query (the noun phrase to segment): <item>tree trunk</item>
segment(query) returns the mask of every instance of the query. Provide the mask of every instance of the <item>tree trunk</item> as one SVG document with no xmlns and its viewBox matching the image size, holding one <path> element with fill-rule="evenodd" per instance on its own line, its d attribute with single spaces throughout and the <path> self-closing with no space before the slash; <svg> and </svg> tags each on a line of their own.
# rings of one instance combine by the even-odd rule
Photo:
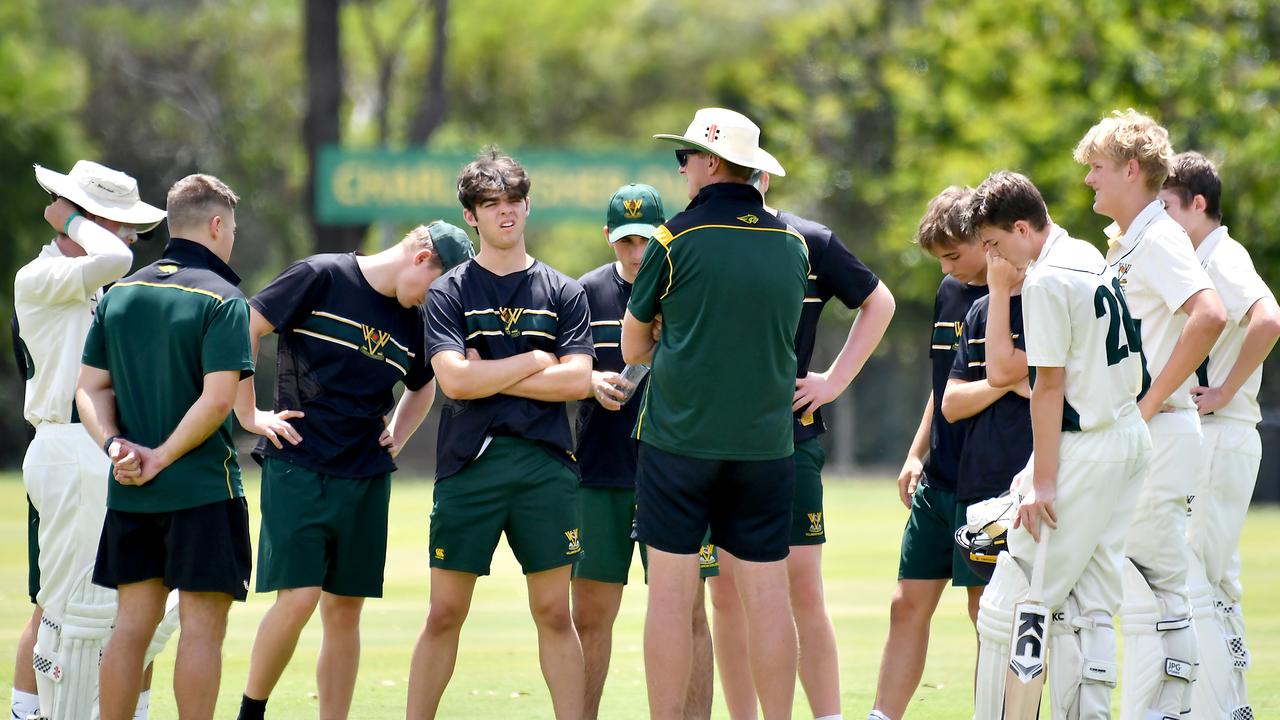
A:
<svg viewBox="0 0 1280 720">
<path fill-rule="evenodd" d="M 341 112 L 343 96 L 343 66 L 340 41 L 340 0 L 306 0 L 304 14 L 304 57 L 307 73 L 307 107 L 303 131 L 308 161 L 308 175 L 306 197 L 317 252 L 343 252 L 355 249 L 367 231 L 368 225 L 341 226 L 321 224 L 317 218 L 315 205 L 316 173 L 319 149 L 324 145 L 341 143 Z"/>
</svg>

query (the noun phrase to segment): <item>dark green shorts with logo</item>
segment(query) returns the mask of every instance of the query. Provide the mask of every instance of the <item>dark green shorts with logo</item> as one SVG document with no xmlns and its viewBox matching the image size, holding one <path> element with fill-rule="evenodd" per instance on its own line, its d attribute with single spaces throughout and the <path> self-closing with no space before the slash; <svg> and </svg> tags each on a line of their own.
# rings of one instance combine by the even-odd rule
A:
<svg viewBox="0 0 1280 720">
<path fill-rule="evenodd" d="M 955 531 L 966 522 L 965 514 L 966 506 L 957 502 L 955 494 L 929 485 L 926 481 L 922 481 L 913 496 L 911 510 L 902 538 L 898 579 L 938 580 L 951 578 L 953 586 L 962 587 L 981 586 L 987 584 L 969 568 L 961 557 L 954 538 Z"/>
<path fill-rule="evenodd" d="M 573 577 L 601 582 L 626 584 L 635 547 L 639 546 L 641 560 L 647 576 L 647 548 L 634 538 L 635 504 L 635 490 L 626 488 L 600 488 L 580 487 L 578 491 L 581 535 L 582 544 L 586 552 L 582 560 L 574 566 Z M 719 576 L 719 564 L 715 546 L 705 543 L 699 552 L 701 578 Z"/>
<path fill-rule="evenodd" d="M 269 455 L 263 466 L 261 497 L 261 520 L 256 587 L 258 592 L 317 586 L 332 594 L 359 597 L 382 597 L 386 553 L 390 483 L 390 473 L 361 478 L 346 478 L 323 474 Z"/>
<path fill-rule="evenodd" d="M 794 546 L 822 544 L 826 542 L 823 506 L 822 470 L 825 463 L 825 456 L 818 438 L 814 437 L 796 444 L 793 456 L 795 468 L 795 485 L 792 510 L 792 525 L 790 545 Z"/>
<path fill-rule="evenodd" d="M 576 562 L 584 554 L 578 526 L 578 480 L 574 472 L 538 444 L 517 437 L 495 436 L 481 455 L 461 471 L 435 484 L 429 534 L 430 567 L 488 576 L 492 557 L 503 532 L 525 574 L 546 571 Z"/>
</svg>

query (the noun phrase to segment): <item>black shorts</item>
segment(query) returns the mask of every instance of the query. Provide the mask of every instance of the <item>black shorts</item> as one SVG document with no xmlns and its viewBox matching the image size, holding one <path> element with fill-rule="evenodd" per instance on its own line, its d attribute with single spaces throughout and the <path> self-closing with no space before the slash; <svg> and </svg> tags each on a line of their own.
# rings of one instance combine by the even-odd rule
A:
<svg viewBox="0 0 1280 720">
<path fill-rule="evenodd" d="M 754 562 L 773 562 L 788 557 L 795 472 L 792 456 L 763 461 L 708 460 L 672 454 L 641 441 L 636 479 L 637 491 L 637 532 L 640 540 L 654 549 L 675 554 L 697 554 L 706 540 L 706 531 L 710 526 L 710 543 L 724 548 L 737 558 Z"/>
<path fill-rule="evenodd" d="M 251 572 L 251 544 L 246 500 L 242 497 L 180 510 L 154 513 L 137 513 L 107 509 L 93 575 L 93 583 L 108 588 L 159 578 L 167 588 L 196 592 L 215 592 L 228 594 L 237 600 L 246 600 Z"/>
</svg>

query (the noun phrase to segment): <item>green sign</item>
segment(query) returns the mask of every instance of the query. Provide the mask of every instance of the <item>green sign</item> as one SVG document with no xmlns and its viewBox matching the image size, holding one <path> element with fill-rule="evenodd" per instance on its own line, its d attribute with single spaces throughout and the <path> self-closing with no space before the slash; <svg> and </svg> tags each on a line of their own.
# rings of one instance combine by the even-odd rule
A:
<svg viewBox="0 0 1280 720">
<path fill-rule="evenodd" d="M 316 182 L 316 214 L 321 223 L 337 224 L 392 220 L 425 223 L 438 218 L 461 224 L 462 209 L 457 199 L 456 178 L 462 167 L 476 157 L 473 153 L 420 150 L 355 149 L 329 145 L 319 153 Z M 527 170 L 531 180 L 531 221 L 581 220 L 604 224 L 608 201 L 617 188 L 629 182 L 647 183 L 658 189 L 670 216 L 687 205 L 687 186 L 670 151 L 675 147 L 656 143 L 652 153 L 565 151 L 532 151 L 511 153 Z"/>
</svg>

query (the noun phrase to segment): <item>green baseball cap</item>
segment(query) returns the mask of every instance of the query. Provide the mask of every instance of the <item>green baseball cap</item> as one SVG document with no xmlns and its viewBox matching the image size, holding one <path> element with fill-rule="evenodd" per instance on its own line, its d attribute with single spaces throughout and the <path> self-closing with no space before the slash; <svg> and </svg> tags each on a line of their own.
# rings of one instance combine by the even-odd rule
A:
<svg viewBox="0 0 1280 720">
<path fill-rule="evenodd" d="M 637 235 L 647 238 L 652 237 L 658 225 L 663 224 L 666 220 L 661 198 L 657 190 L 650 185 L 631 183 L 620 188 L 614 193 L 609 202 L 606 221 L 609 242 L 613 243 L 626 236 Z"/>
<path fill-rule="evenodd" d="M 427 226 L 436 254 L 440 258 L 443 269 L 447 271 L 473 258 L 475 254 L 473 246 L 469 237 L 465 231 L 456 226 L 441 220 L 435 220 Z"/>
</svg>

